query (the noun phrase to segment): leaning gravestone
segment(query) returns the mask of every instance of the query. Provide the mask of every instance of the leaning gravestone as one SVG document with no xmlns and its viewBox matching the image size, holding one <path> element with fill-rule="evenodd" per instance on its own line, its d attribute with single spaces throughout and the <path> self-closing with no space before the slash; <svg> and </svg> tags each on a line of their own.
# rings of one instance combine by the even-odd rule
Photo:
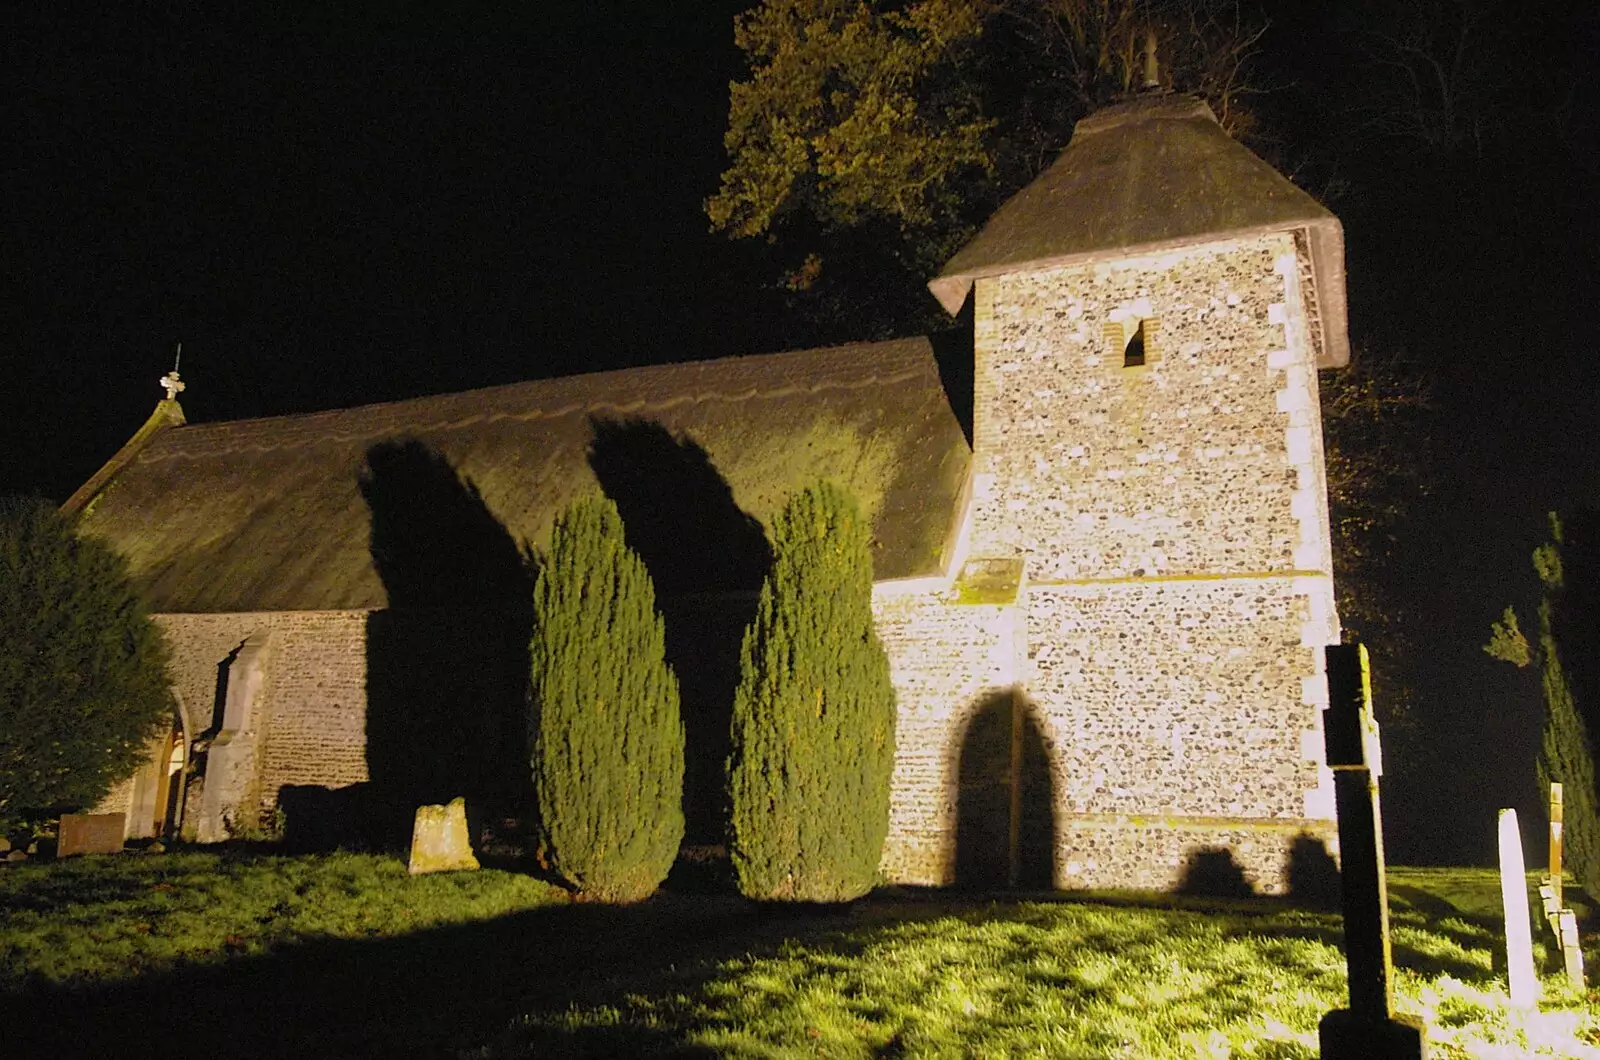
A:
<svg viewBox="0 0 1600 1060">
<path fill-rule="evenodd" d="M 90 854 L 121 853 L 124 845 L 125 819 L 124 814 L 64 814 L 60 817 L 56 857 Z"/>
<path fill-rule="evenodd" d="M 480 866 L 471 849 L 464 799 L 459 797 L 444 805 L 425 805 L 418 808 L 415 818 L 409 866 L 409 872 L 413 875 L 444 871 L 477 870 Z"/>
</svg>

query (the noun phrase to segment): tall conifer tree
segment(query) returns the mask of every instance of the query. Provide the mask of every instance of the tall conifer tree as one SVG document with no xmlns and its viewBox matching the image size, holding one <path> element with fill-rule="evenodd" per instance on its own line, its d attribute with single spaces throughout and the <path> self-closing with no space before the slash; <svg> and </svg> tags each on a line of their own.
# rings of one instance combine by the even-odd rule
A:
<svg viewBox="0 0 1600 1060">
<path fill-rule="evenodd" d="M 874 631 L 871 607 L 870 529 L 847 493 L 830 483 L 818 483 L 794 497 L 773 523 L 774 567 L 762 589 L 757 615 L 745 636 L 733 717 L 729 781 L 732 816 L 731 854 L 742 893 L 763 900 L 834 902 L 857 898 L 873 886 L 887 830 L 896 712 L 887 658 Z"/>
<path fill-rule="evenodd" d="M 98 539 L 78 536 L 69 520 L 44 501 L 0 497 L 0 836 L 25 821 L 60 811 L 87 809 L 134 771 L 149 752 L 148 739 L 175 718 L 176 704 L 170 688 L 167 644 L 131 582 L 125 561 Z"/>
<path fill-rule="evenodd" d="M 1530 648 L 1513 608 L 1507 607 L 1484 650 L 1519 667 L 1539 663 L 1544 701 L 1544 721 L 1536 770 L 1541 797 L 1553 781 L 1564 785 L 1564 858 L 1579 886 L 1592 897 L 1600 897 L 1600 792 L 1597 787 L 1594 733 L 1597 705 L 1600 701 L 1600 544 L 1600 517 L 1585 511 L 1566 521 L 1553 512 L 1549 516 L 1551 540 L 1533 551 L 1533 561 L 1542 586 L 1537 647 Z"/>
<path fill-rule="evenodd" d="M 538 806 L 540 843 L 551 867 L 583 894 L 605 901 L 633 902 L 652 894 L 671 868 L 683 835 L 684 736 L 677 680 L 664 658 L 664 629 L 648 573 L 639 556 L 626 546 L 621 518 L 613 501 L 597 496 L 576 502 L 555 524 L 550 550 L 535 587 L 535 621 L 530 653 L 531 765 Z"/>
</svg>

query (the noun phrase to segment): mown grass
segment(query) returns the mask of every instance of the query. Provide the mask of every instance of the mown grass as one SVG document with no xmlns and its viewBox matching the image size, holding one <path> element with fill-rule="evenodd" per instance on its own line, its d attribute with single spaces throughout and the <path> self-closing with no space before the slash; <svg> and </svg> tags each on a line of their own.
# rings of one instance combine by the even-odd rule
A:
<svg viewBox="0 0 1600 1060">
<path fill-rule="evenodd" d="M 84 858 L 13 866 L 0 873 L 0 990 L 107 982 L 248 955 L 262 955 L 287 945 L 315 940 L 394 937 L 448 925 L 484 920 L 566 900 L 562 890 L 522 874 L 492 870 L 411 877 L 399 858 L 345 852 L 293 857 L 238 851 Z"/>
<path fill-rule="evenodd" d="M 845 909 L 767 910 L 726 895 L 666 894 L 628 910 L 568 904 L 558 890 L 511 872 L 407 878 L 399 859 L 347 854 L 293 858 L 208 853 L 97 859 L 0 871 L 0 1001 L 13 1000 L 42 1030 L 32 1044 L 40 1055 L 101 1055 L 105 1036 L 117 1036 L 119 1055 L 462 1056 L 489 1058 L 562 1056 L 895 1057 L 1316 1057 L 1316 1020 L 1346 1000 L 1338 916 L 1268 901 L 1204 901 L 1118 894 L 1008 902 L 889 890 Z M 1394 870 L 1392 882 L 1399 1007 L 1426 1019 L 1434 1057 L 1600 1056 L 1600 995 L 1575 996 L 1550 977 L 1540 1014 L 1512 1010 L 1504 991 L 1497 878 L 1485 870 Z M 158 1039 L 127 1036 L 133 1024 L 165 1027 Z"/>
</svg>

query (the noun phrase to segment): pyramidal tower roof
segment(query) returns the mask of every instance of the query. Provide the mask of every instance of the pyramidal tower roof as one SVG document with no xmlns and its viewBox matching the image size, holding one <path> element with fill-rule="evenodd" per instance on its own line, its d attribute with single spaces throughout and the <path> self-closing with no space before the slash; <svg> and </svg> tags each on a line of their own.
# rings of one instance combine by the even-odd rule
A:
<svg viewBox="0 0 1600 1060">
<path fill-rule="evenodd" d="M 1006 202 L 928 286 L 949 312 L 958 312 L 975 279 L 1034 269 L 1111 260 L 1134 255 L 1279 231 L 1295 232 L 1304 239 L 1310 270 L 1301 280 L 1318 334 L 1313 335 L 1319 367 L 1347 364 L 1349 354 L 1342 226 L 1335 216 L 1224 131 L 1206 102 L 1186 94 L 1146 97 L 1102 109 L 1078 122 L 1068 147 L 1044 173 Z"/>
</svg>

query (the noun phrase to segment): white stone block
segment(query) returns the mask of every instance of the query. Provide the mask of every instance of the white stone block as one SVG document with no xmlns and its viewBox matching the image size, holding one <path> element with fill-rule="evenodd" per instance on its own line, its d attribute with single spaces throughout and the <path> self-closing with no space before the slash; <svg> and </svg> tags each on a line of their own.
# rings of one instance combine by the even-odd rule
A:
<svg viewBox="0 0 1600 1060">
<path fill-rule="evenodd" d="M 1322 569 L 1325 565 L 1325 551 L 1318 542 L 1307 542 L 1295 547 L 1292 560 L 1296 569 L 1303 570 L 1315 570 Z"/>
<path fill-rule="evenodd" d="M 1324 734 L 1321 729 L 1310 729 L 1301 731 L 1301 757 L 1307 760 L 1322 762 L 1325 754 L 1325 743 Z"/>
<path fill-rule="evenodd" d="M 1287 312 L 1284 303 L 1271 303 L 1268 307 L 1268 321 L 1270 324 L 1281 325 L 1287 322 Z"/>
<path fill-rule="evenodd" d="M 1308 791 L 1304 795 L 1304 816 L 1309 819 L 1334 819 L 1336 815 L 1336 808 L 1335 794 L 1331 787 L 1327 789 L 1320 788 Z"/>
<path fill-rule="evenodd" d="M 1331 643 L 1330 624 L 1324 619 L 1319 618 L 1307 621 L 1301 625 L 1301 646 L 1306 647 L 1323 647 Z"/>
<path fill-rule="evenodd" d="M 1309 403 L 1309 397 L 1303 389 L 1285 389 L 1277 392 L 1275 396 L 1277 411 L 1284 412 L 1305 409 Z"/>
<path fill-rule="evenodd" d="M 1310 429 L 1302 425 L 1288 428 L 1285 433 L 1288 462 L 1292 464 L 1304 464 L 1311 462 L 1312 452 L 1312 441 Z"/>
<path fill-rule="evenodd" d="M 1286 349 L 1270 350 L 1267 355 L 1267 364 L 1270 369 L 1288 369 L 1296 363 L 1296 358 L 1293 351 Z"/>
<path fill-rule="evenodd" d="M 1311 490 L 1295 490 L 1291 496 L 1291 516 L 1298 520 L 1313 520 L 1319 515 L 1319 499 Z"/>
<path fill-rule="evenodd" d="M 1328 702 L 1328 689 L 1325 675 L 1319 674 L 1301 678 L 1301 702 L 1305 704 L 1325 708 Z"/>
</svg>

